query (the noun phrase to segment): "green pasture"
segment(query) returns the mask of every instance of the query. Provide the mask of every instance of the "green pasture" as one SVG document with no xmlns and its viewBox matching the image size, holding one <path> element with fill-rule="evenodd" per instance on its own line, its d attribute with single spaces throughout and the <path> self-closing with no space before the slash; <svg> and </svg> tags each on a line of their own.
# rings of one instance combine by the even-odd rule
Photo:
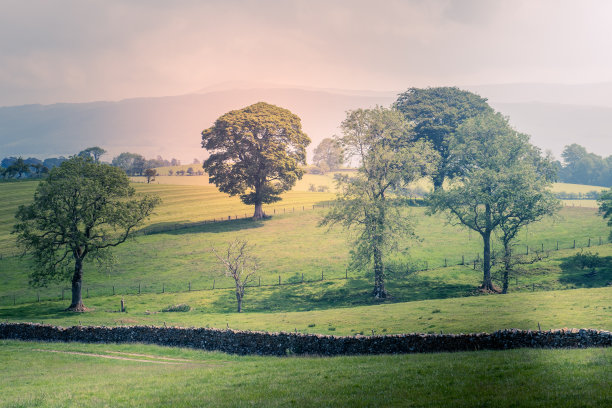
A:
<svg viewBox="0 0 612 408">
<path fill-rule="evenodd" d="M 124 407 L 261 406 L 271 407 L 336 406 L 470 407 L 479 406 L 512 407 L 569 406 L 602 407 L 612 405 L 612 372 L 609 368 L 612 360 L 612 349 L 562 350 L 519 350 L 401 355 L 359 356 L 326 358 L 314 357 L 271 357 L 237 356 L 186 349 L 170 348 L 149 345 L 81 344 L 0 341 L 0 386 L 2 390 L 1 407 L 61 407 L 78 406 L 93 407 L 120 406 Z"/>
<path fill-rule="evenodd" d="M 490 332 L 503 328 L 536 329 L 551 329 L 568 327 L 612 330 L 612 287 L 566 290 L 510 293 L 506 295 L 493 295 L 421 300 L 398 303 L 377 303 L 371 300 L 366 287 L 356 293 L 347 293 L 352 282 L 323 285 L 313 288 L 305 286 L 286 288 L 254 288 L 246 293 L 243 314 L 235 313 L 235 298 L 231 290 L 215 291 L 194 291 L 185 293 L 165 294 L 119 295 L 85 299 L 85 305 L 91 309 L 88 313 L 76 314 L 64 311 L 70 301 L 44 301 L 21 305 L 0 307 L 0 320 L 39 322 L 64 326 L 78 325 L 141 325 L 230 328 L 243 330 L 300 332 L 338 335 L 373 334 L 389 334 L 415 332 L 443 332 L 447 333 Z M 165 307 L 184 303 L 191 307 L 190 312 L 161 312 Z M 121 298 L 126 306 L 127 312 L 119 313 Z M 391 287 L 392 292 L 401 294 L 400 288 Z M 407 293 L 412 288 L 403 288 Z"/>
<path fill-rule="evenodd" d="M 317 280 L 346 277 L 349 259 L 350 233 L 340 228 L 329 230 L 316 226 L 325 211 L 320 204 L 334 195 L 326 193 L 288 192 L 282 206 L 272 206 L 267 209 L 274 217 L 263 221 L 243 219 L 204 224 L 200 221 L 250 209 L 234 198 L 229 198 L 210 187 L 159 185 L 137 185 L 138 191 L 159 194 L 164 201 L 146 228 L 162 232 L 141 236 L 115 249 L 116 263 L 107 265 L 86 264 L 84 286 L 91 297 L 111 295 L 115 286 L 115 294 L 136 293 L 139 286 L 142 293 L 155 293 L 217 288 L 231 286 L 231 281 L 223 276 L 210 252 L 211 247 L 221 248 L 237 237 L 249 240 L 261 262 L 258 275 L 263 285 L 278 285 L 279 275 L 283 284 Z M 413 207 L 406 209 L 410 214 L 419 240 L 400 242 L 400 252 L 387 262 L 389 285 L 397 287 L 396 299 L 400 301 L 463 296 L 479 284 L 480 274 L 471 267 L 472 261 L 480 256 L 482 244 L 478 234 L 448 224 L 445 215 L 427 216 L 424 208 Z M 565 207 L 556 217 L 547 219 L 524 230 L 520 235 L 516 252 L 527 251 L 553 250 L 552 256 L 568 257 L 590 243 L 594 247 L 606 242 L 610 229 L 594 209 Z M 62 288 L 68 288 L 67 283 L 34 290 L 28 286 L 29 260 L 25 258 L 5 255 L 0 261 L 0 304 L 22 303 L 37 300 L 40 292 L 41 299 L 59 298 Z M 549 267 L 550 259 L 535 266 L 548 272 L 540 276 L 536 272 L 513 282 L 510 291 L 526 290 L 534 283 L 537 289 L 560 289 L 585 286 L 584 282 L 566 282 L 562 277 L 565 273 L 559 266 Z M 351 286 L 346 289 L 346 295 L 367 292 L 370 284 L 369 273 L 361 271 L 349 271 Z M 33 190 L 34 183 L 6 183 L 1 188 L 12 188 L 16 185 Z M 5 243 L 13 237 L 8 234 L 10 217 L 5 216 Z M 431 270 L 424 274 L 415 283 L 414 270 Z M 564 253 L 556 253 L 557 241 L 560 249 L 574 248 L 574 240 L 577 249 Z M 499 244 L 494 243 L 494 249 L 499 250 Z"/>
</svg>

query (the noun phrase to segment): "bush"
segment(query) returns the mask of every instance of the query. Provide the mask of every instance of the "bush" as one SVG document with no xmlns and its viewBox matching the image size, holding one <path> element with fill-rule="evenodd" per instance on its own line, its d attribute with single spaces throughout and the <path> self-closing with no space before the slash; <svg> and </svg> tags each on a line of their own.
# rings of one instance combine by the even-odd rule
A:
<svg viewBox="0 0 612 408">
<path fill-rule="evenodd" d="M 169 306 L 161 310 L 161 312 L 188 312 L 192 309 L 191 308 L 188 304 L 177 304 L 179 305 L 175 305 Z"/>
<path fill-rule="evenodd" d="M 582 251 L 575 254 L 572 258 L 572 262 L 578 267 L 583 270 L 586 268 L 593 269 L 601 265 L 601 259 L 598 253 L 594 253 L 594 254 L 589 251 Z"/>
</svg>

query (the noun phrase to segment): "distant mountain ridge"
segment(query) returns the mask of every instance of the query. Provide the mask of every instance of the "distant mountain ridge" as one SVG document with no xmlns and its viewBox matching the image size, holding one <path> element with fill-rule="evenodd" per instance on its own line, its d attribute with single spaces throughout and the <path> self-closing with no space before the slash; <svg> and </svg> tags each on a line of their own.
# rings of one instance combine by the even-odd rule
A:
<svg viewBox="0 0 612 408">
<path fill-rule="evenodd" d="M 214 120 L 225 112 L 262 101 L 285 107 L 301 117 L 303 128 L 312 140 L 309 152 L 324 138 L 338 133 L 340 124 L 349 109 L 372 107 L 376 105 L 389 106 L 401 91 L 395 92 L 308 89 L 277 86 L 259 87 L 270 84 L 248 86 L 243 83 L 227 84 L 185 95 L 151 98 L 136 98 L 113 102 L 70 103 L 0 107 L 0 156 L 34 156 L 40 158 L 74 154 L 86 147 L 96 145 L 103 147 L 110 152 L 102 158 L 108 161 L 121 152 L 128 151 L 142 154 L 149 158 L 161 155 L 165 158 L 176 157 L 187 163 L 194 158 L 202 159 L 206 154 L 200 146 L 200 132 L 213 124 Z M 609 135 L 612 128 L 612 101 L 608 104 L 605 98 L 605 86 L 601 85 L 594 101 L 601 106 L 588 106 L 585 89 L 574 92 L 583 95 L 573 104 L 551 102 L 553 93 L 567 95 L 560 102 L 572 101 L 571 95 L 563 91 L 564 87 L 537 86 L 528 91 L 522 91 L 526 84 L 464 87 L 489 98 L 492 106 L 509 117 L 516 129 L 532 135 L 532 142 L 544 149 L 551 149 L 558 158 L 565 144 L 578 143 L 601 155 L 612 155 L 612 139 Z"/>
</svg>

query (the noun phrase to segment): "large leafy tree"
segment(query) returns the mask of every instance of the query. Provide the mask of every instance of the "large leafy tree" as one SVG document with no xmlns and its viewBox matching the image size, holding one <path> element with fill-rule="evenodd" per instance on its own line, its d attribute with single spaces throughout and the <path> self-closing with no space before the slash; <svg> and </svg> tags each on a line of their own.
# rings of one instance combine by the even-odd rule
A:
<svg viewBox="0 0 612 408">
<path fill-rule="evenodd" d="M 152 196 L 134 197 L 134 190 L 124 172 L 109 165 L 95 163 L 90 159 L 75 156 L 50 171 L 48 178 L 38 185 L 32 203 L 20 206 L 16 214 L 17 222 L 14 228 L 18 244 L 32 254 L 35 262 L 30 281 L 35 285 L 46 285 L 49 281 L 71 279 L 72 285 L 72 300 L 69 311 L 85 311 L 81 295 L 84 261 L 108 259 L 110 249 L 123 243 L 150 214 L 159 202 L 159 198 Z"/>
<path fill-rule="evenodd" d="M 358 269 L 374 269 L 374 287 L 373 294 L 375 298 L 386 298 L 388 294 L 385 285 L 385 258 L 389 253 L 397 248 L 398 237 L 413 235 L 411 226 L 392 191 L 403 184 L 416 180 L 430 171 L 437 155 L 425 141 L 415 142 L 411 127 L 398 112 L 380 107 L 373 109 L 349 111 L 341 126 L 343 135 L 339 140 L 348 157 L 356 157 L 360 163 L 358 174 L 354 177 L 341 177 L 339 184 L 340 191 L 334 205 L 322 220 L 321 225 L 330 225 L 338 224 L 357 232 L 352 252 L 352 267 Z"/>
<path fill-rule="evenodd" d="M 323 173 L 337 169 L 344 163 L 344 154 L 341 146 L 339 142 L 331 138 L 324 138 L 314 150 L 313 158 L 313 162 Z"/>
<path fill-rule="evenodd" d="M 119 154 L 119 155 L 112 159 L 112 165 L 120 168 L 124 171 L 130 176 L 139 175 L 143 174 L 146 166 L 146 159 L 142 155 L 134 153 L 127 152 L 123 152 Z"/>
<path fill-rule="evenodd" d="M 502 228 L 506 249 L 510 251 L 510 245 L 520 228 L 554 211 L 557 203 L 546 190 L 551 182 L 553 167 L 547 159 L 541 158 L 539 150 L 530 144 L 528 136 L 518 133 L 511 128 L 505 118 L 499 114 L 489 114 L 469 119 L 457 129 L 455 136 L 449 146 L 452 154 L 464 169 L 461 176 L 456 178 L 448 188 L 435 190 L 430 199 L 430 212 L 448 210 L 451 222 L 460 224 L 479 233 L 483 240 L 483 290 L 497 292 L 491 280 L 491 236 L 496 229 Z"/>
<path fill-rule="evenodd" d="M 306 147 L 311 141 L 302 131 L 300 118 L 286 109 L 262 102 L 238 110 L 230 111 L 217 119 L 212 127 L 202 132 L 202 147 L 209 151 L 210 156 L 202 165 L 209 175 L 210 182 L 215 184 L 221 191 L 232 195 L 238 195 L 245 204 L 255 206 L 254 219 L 264 218 L 263 204 L 279 201 L 281 193 L 290 189 L 303 174 L 300 164 L 305 164 Z"/>
<path fill-rule="evenodd" d="M 101 156 L 108 152 L 104 149 L 97 146 L 93 146 L 95 147 L 89 147 L 78 153 L 78 157 L 79 156 L 86 158 L 91 158 L 94 162 L 98 163 Z"/>
<path fill-rule="evenodd" d="M 486 113 L 492 113 L 492 109 L 487 103 L 486 99 L 468 91 L 462 90 L 455 87 L 437 87 L 425 89 L 411 88 L 399 95 L 393 107 L 403 113 L 405 118 L 414 125 L 414 130 L 417 140 L 423 139 L 429 141 L 439 154 L 440 158 L 434 171 L 432 178 L 435 190 L 442 188 L 445 179 L 450 178 L 460 173 L 461 168 L 454 155 L 450 146 L 458 127 L 467 119 Z"/>
</svg>

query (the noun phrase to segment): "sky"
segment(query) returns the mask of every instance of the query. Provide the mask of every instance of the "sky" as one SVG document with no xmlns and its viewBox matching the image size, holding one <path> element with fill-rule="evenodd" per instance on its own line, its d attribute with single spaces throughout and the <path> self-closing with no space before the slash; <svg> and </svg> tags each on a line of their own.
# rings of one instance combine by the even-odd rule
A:
<svg viewBox="0 0 612 408">
<path fill-rule="evenodd" d="M 36 103 L 77 102 L 186 94 L 230 81 L 251 81 L 307 87 L 366 90 L 403 90 L 411 86 L 469 85 L 534 82 L 578 84 L 612 81 L 612 1 L 500 0 L 297 1 L 239 0 L 211 1 L 183 0 L 168 1 L 160 0 L 0 0 L 0 106 Z"/>
</svg>

